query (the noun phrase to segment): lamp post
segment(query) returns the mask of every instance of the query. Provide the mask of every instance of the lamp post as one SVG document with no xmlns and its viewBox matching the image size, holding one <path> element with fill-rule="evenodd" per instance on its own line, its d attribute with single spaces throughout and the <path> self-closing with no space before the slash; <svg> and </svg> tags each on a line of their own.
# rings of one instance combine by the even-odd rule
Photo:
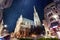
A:
<svg viewBox="0 0 60 40">
<path fill-rule="evenodd" d="M 4 25 L 5 28 L 7 28 L 7 25 Z"/>
<path fill-rule="evenodd" d="M 7 25 L 4 25 L 3 30 L 3 34 L 6 33 L 8 33 L 7 29 Z"/>
</svg>

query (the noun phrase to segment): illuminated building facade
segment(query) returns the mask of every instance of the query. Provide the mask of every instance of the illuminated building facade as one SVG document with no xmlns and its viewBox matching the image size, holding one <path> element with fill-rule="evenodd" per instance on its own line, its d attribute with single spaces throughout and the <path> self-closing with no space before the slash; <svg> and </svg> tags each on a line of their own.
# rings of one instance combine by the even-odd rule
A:
<svg viewBox="0 0 60 40">
<path fill-rule="evenodd" d="M 34 7 L 34 25 L 36 26 L 40 26 L 41 24 L 41 20 L 40 22 L 39 16 L 35 8 L 35 5 Z"/>
<path fill-rule="evenodd" d="M 28 34 L 29 36 L 29 33 L 31 26 L 36 26 L 34 27 L 41 26 L 41 23 L 38 15 L 34 6 L 34 18 L 33 16 L 34 20 L 35 21 L 25 18 L 21 15 L 17 21 L 16 27 L 14 33 L 16 33 L 20 32 L 20 34 L 26 37 Z"/>
<path fill-rule="evenodd" d="M 17 22 L 16 29 L 15 27 L 15 32 L 17 32 L 21 29 L 20 28 L 22 29 L 23 28 L 30 28 L 30 25 L 34 25 L 34 22 L 31 20 L 27 19 L 23 17 L 22 18 L 22 14 Z"/>
<path fill-rule="evenodd" d="M 49 33 L 50 31 L 52 36 L 53 35 L 55 34 L 55 37 L 56 35 L 55 32 L 56 33 L 57 29 L 60 25 L 60 7 L 59 9 L 60 5 L 60 1 L 58 0 L 54 0 L 54 2 L 46 6 L 44 10 L 44 16 L 46 21 L 48 25 L 48 29 L 50 30 Z"/>
</svg>

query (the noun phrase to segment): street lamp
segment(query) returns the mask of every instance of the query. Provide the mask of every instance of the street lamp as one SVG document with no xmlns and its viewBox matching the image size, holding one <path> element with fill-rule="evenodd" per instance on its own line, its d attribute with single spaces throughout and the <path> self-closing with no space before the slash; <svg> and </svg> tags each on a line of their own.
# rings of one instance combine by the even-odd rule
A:
<svg viewBox="0 0 60 40">
<path fill-rule="evenodd" d="M 43 24 L 42 24 L 43 26 L 45 25 Z"/>
<path fill-rule="evenodd" d="M 8 30 L 7 29 L 7 25 L 4 25 L 4 31 Z"/>
<path fill-rule="evenodd" d="M 7 25 L 4 25 L 5 28 L 7 28 Z"/>
</svg>

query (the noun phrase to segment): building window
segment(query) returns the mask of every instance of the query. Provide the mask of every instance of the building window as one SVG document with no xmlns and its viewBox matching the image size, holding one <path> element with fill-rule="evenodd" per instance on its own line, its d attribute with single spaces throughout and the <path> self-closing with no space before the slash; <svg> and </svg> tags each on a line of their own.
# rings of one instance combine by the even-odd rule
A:
<svg viewBox="0 0 60 40">
<path fill-rule="evenodd" d="M 48 7 L 47 9 L 49 9 Z"/>
<path fill-rule="evenodd" d="M 22 22 L 21 25 L 25 25 L 26 24 Z"/>
<path fill-rule="evenodd" d="M 54 8 L 53 8 L 54 10 L 56 9 Z"/>
<path fill-rule="evenodd" d="M 50 22 L 54 20 L 55 20 L 55 18 L 51 18 L 50 21 Z"/>
<path fill-rule="evenodd" d="M 49 34 L 49 31 L 47 31 L 47 34 Z"/>
<path fill-rule="evenodd" d="M 59 18 L 60 20 L 60 16 L 59 14 Z"/>
<path fill-rule="evenodd" d="M 57 13 L 58 13 L 58 11 L 54 11 Z"/>
<path fill-rule="evenodd" d="M 51 12 L 48 16 L 49 17 L 53 15 Z"/>
</svg>

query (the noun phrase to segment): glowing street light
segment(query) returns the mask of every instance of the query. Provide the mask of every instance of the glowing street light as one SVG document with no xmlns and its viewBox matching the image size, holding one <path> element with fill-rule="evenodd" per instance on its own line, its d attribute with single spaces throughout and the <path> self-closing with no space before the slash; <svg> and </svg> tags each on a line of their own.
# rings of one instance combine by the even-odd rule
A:
<svg viewBox="0 0 60 40">
<path fill-rule="evenodd" d="M 43 26 L 45 25 L 43 24 L 42 24 Z"/>
<path fill-rule="evenodd" d="M 7 28 L 7 25 L 4 25 L 5 28 Z"/>
</svg>

